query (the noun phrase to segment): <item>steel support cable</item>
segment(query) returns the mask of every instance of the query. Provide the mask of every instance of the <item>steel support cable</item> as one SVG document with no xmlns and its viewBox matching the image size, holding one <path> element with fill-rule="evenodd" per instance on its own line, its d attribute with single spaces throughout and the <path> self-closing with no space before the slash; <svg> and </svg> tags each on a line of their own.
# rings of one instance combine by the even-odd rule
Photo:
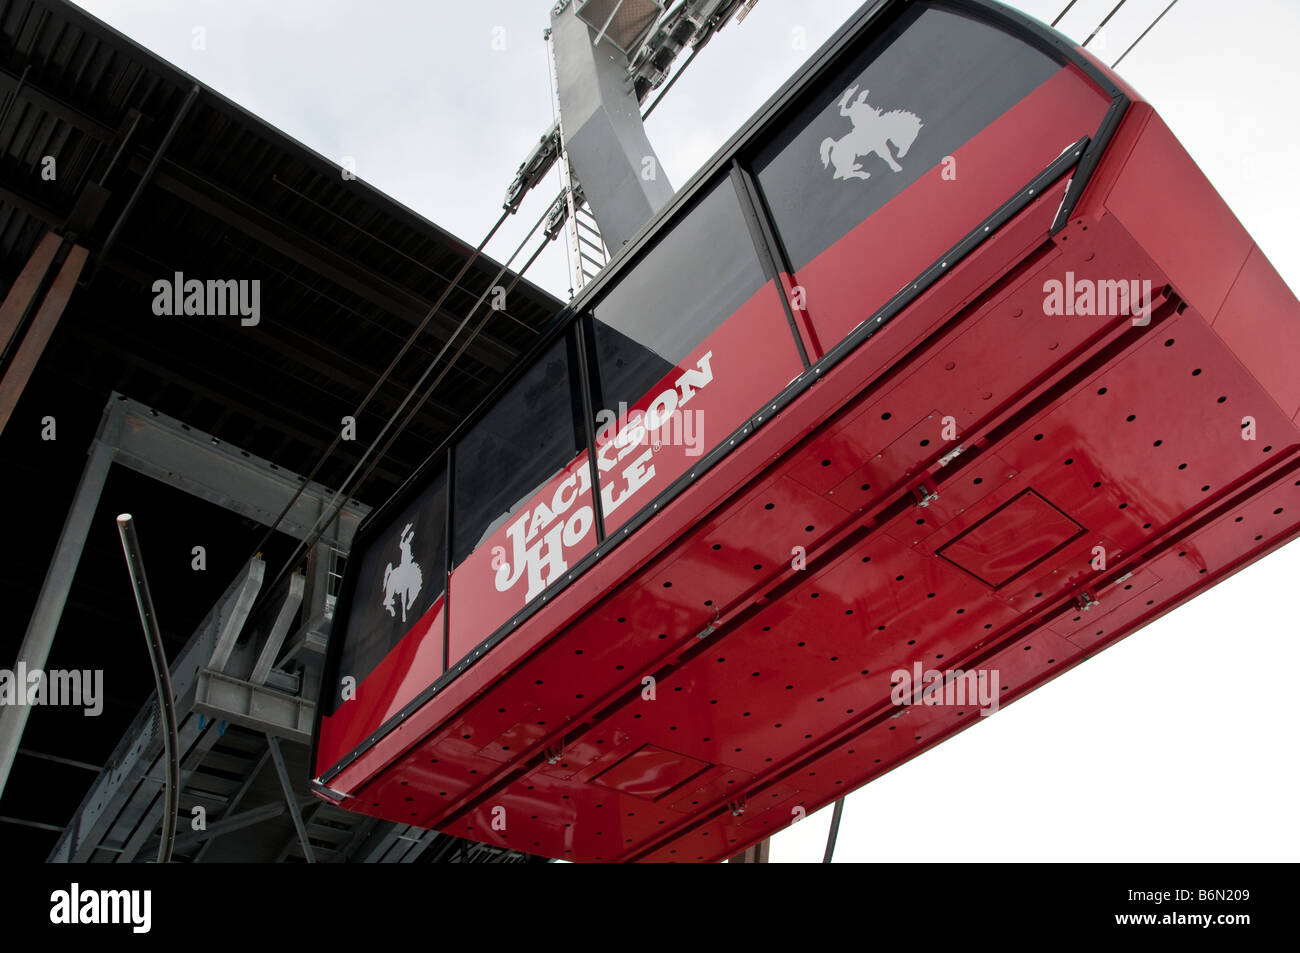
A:
<svg viewBox="0 0 1300 953">
<path fill-rule="evenodd" d="M 691 52 L 683 63 L 663 87 L 642 116 L 643 121 L 648 118 L 658 105 L 689 66 L 702 47 L 703 44 L 692 48 Z"/>
<path fill-rule="evenodd" d="M 1172 0 L 1164 9 L 1124 52 L 1110 65 L 1112 69 L 1116 68 L 1151 31 L 1176 4 L 1179 0 Z M 1099 33 L 1123 4 L 1126 0 L 1121 0 L 1107 15 L 1093 32 L 1083 43 L 1084 48 Z M 1051 26 L 1055 27 L 1078 1 L 1071 0 L 1058 16 L 1052 21 Z"/>
<path fill-rule="evenodd" d="M 493 312 L 485 313 L 469 336 L 462 342 L 457 351 L 447 362 L 434 380 L 426 386 L 419 400 L 407 413 L 405 417 L 380 449 L 372 458 L 356 484 L 358 488 L 364 484 L 397 438 L 403 432 L 452 368 L 459 357 L 485 327 Z M 548 239 L 534 252 L 505 289 L 507 295 L 522 278 L 524 274 L 550 243 Z M 281 570 L 276 582 L 283 576 L 285 570 Z M 420 387 L 421 382 L 417 382 L 416 387 Z M 329 520 L 326 520 L 324 525 L 328 526 Z M 292 560 L 286 565 L 292 565 Z"/>
<path fill-rule="evenodd" d="M 435 379 L 426 386 L 420 400 L 408 411 L 406 416 L 362 474 L 357 484 L 358 488 L 363 485 L 401 432 L 407 427 L 435 390 L 463 352 L 474 340 L 485 327 L 493 312 L 484 314 L 474 329 L 448 361 Z M 540 246 L 517 273 L 505 290 L 507 295 L 522 278 L 524 274 L 546 248 L 549 241 Z"/>
<path fill-rule="evenodd" d="M 143 564 L 141 551 L 131 514 L 117 516 L 117 525 L 132 582 L 137 605 L 147 641 L 163 723 L 164 754 L 165 758 L 164 807 L 157 863 L 167 863 L 171 860 L 179 811 L 180 776 L 178 731 L 176 711 L 168 665 Z"/>
<path fill-rule="evenodd" d="M 1077 2 L 1077 0 L 1071 0 L 1058 16 L 1054 19 L 1050 25 L 1054 28 L 1063 19 Z"/>
<path fill-rule="evenodd" d="M 507 208 L 501 215 L 438 298 L 420 323 L 410 334 L 400 349 L 374 383 L 352 416 L 358 419 L 400 362 L 414 345 L 455 288 L 511 213 Z M 262 552 L 271 540 L 275 531 L 304 491 L 335 451 L 343 438 L 340 431 L 320 458 L 296 489 L 265 533 L 253 554 Z"/>
<path fill-rule="evenodd" d="M 445 280 L 446 276 L 435 270 L 419 259 L 405 252 L 335 211 L 326 204 L 315 199 L 306 193 L 279 179 L 277 175 L 272 175 L 272 181 L 304 202 L 337 220 L 406 261 L 414 265 L 426 273 L 440 280 Z M 500 313 L 528 332 L 535 333 L 535 328 L 506 311 Z"/>
<path fill-rule="evenodd" d="M 358 460 L 303 539 L 298 545 L 275 578 L 263 591 L 271 592 L 296 562 L 300 555 L 310 549 L 341 510 L 346 501 L 353 479 L 372 455 L 381 440 L 418 391 L 473 317 L 478 308 L 493 291 L 497 283 L 533 236 L 549 217 L 553 207 L 564 195 L 563 189 L 546 207 L 546 211 L 530 229 L 516 249 L 498 271 L 483 293 L 469 310 L 416 382 L 409 388 L 405 397 Z M 440 382 L 453 365 L 455 361 L 477 334 L 477 329 L 471 338 L 463 343 L 416 406 L 411 410 L 364 474 L 363 479 L 370 474 L 379 459 L 427 400 L 432 388 Z M 547 238 L 511 282 L 505 293 L 512 290 L 551 239 Z M 340 437 L 331 446 L 331 450 L 338 444 Z"/>
<path fill-rule="evenodd" d="M 1173 0 L 1168 5 L 1157 17 L 1114 63 L 1110 64 L 1112 69 L 1118 66 L 1121 61 L 1132 51 L 1176 4 L 1178 0 Z"/>
<path fill-rule="evenodd" d="M 1113 9 L 1112 9 L 1081 45 L 1086 48 L 1088 43 L 1092 41 L 1118 11 L 1125 4 L 1126 0 L 1120 0 Z"/>
</svg>

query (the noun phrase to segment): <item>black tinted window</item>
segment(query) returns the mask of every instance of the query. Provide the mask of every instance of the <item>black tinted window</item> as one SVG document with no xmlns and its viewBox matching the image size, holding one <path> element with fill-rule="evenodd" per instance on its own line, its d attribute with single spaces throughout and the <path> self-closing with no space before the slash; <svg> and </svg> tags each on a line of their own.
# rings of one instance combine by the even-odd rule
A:
<svg viewBox="0 0 1300 953">
<path fill-rule="evenodd" d="M 645 256 L 624 271 L 613 288 L 603 296 L 593 310 L 598 379 L 597 406 L 616 411 L 619 401 L 634 405 L 765 284 L 765 278 L 731 181 L 723 178 Z"/>
<path fill-rule="evenodd" d="M 338 673 L 340 677 L 351 676 L 360 683 L 437 602 L 445 588 L 447 491 L 446 471 L 442 468 L 420 494 L 377 533 L 369 536 L 347 611 L 346 625 L 340 629 L 347 633 Z"/>
<path fill-rule="evenodd" d="M 917 4 L 908 8 L 893 25 L 825 85 L 757 157 L 753 167 L 794 270 L 798 270 L 901 192 L 1060 69 L 1047 55 L 986 24 L 957 13 Z"/>
<path fill-rule="evenodd" d="M 496 403 L 454 448 L 454 563 L 458 564 L 585 448 L 585 441 L 580 438 L 577 389 L 568 334 L 552 346 Z"/>
</svg>

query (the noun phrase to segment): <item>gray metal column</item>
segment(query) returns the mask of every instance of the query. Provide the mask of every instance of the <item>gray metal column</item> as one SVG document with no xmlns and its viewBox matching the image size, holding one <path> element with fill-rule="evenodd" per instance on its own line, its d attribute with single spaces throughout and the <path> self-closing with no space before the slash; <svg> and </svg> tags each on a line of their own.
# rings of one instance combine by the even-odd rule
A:
<svg viewBox="0 0 1300 953">
<path fill-rule="evenodd" d="M 53 560 L 47 573 L 17 658 L 26 662 L 29 669 L 44 669 L 84 546 L 115 452 L 113 448 L 97 437 L 93 444 L 70 510 L 64 524 Z M 8 705 L 0 709 L 0 794 L 4 789 L 27 722 L 30 705 Z"/>
<path fill-rule="evenodd" d="M 674 192 L 647 137 L 641 117 L 640 106 L 629 82 L 628 59 L 606 36 L 600 36 L 576 14 L 579 3 L 558 4 L 552 15 L 552 41 L 564 148 L 574 177 L 578 180 L 598 222 L 606 246 L 613 255 L 672 198 Z"/>
</svg>

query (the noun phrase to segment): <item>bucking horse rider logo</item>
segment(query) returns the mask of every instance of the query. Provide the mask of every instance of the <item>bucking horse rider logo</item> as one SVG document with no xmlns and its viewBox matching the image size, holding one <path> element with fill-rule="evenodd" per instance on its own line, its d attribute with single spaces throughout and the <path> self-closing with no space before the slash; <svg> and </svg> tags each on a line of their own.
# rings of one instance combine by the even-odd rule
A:
<svg viewBox="0 0 1300 953">
<path fill-rule="evenodd" d="M 400 594 L 401 600 L 402 620 L 405 624 L 407 611 L 413 605 L 422 585 L 422 574 L 419 566 L 413 560 L 411 545 L 413 539 L 412 524 L 408 523 L 403 530 L 399 539 L 400 561 L 395 568 L 391 562 L 386 565 L 383 581 L 385 596 L 383 606 L 391 616 L 395 616 L 394 596 Z"/>
<path fill-rule="evenodd" d="M 850 105 L 850 100 L 859 88 L 855 85 L 847 90 L 839 103 L 840 115 L 850 119 L 853 125 L 852 131 L 838 139 L 829 136 L 821 142 L 820 150 L 823 166 L 829 168 L 833 163 L 835 179 L 868 179 L 871 174 L 863 169 L 859 159 L 873 153 L 878 156 L 895 172 L 903 170 L 896 160 L 905 157 L 923 126 L 921 119 L 912 112 L 901 110 L 883 112 L 866 101 L 869 91 L 863 90 Z M 895 156 L 890 149 L 890 142 L 897 151 Z"/>
</svg>

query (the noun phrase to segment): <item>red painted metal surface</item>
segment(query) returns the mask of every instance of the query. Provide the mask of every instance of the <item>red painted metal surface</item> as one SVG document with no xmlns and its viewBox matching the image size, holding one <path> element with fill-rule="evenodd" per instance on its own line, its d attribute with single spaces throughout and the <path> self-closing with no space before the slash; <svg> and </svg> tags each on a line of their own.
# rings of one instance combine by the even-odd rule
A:
<svg viewBox="0 0 1300 953">
<path fill-rule="evenodd" d="M 1129 110 L 1066 228 L 1048 237 L 1067 179 L 1056 182 L 923 295 L 450 684 L 328 781 L 352 809 L 547 856 L 584 861 L 720 861 L 886 772 L 1101 650 L 1300 534 L 1300 306 L 1153 110 L 1138 101 Z M 782 285 L 807 287 L 804 341 L 826 348 L 893 292 L 859 266 L 877 216 Z M 1152 282 L 1150 319 L 1044 314 L 1049 282 L 1105 282 L 1121 276 Z M 727 361 L 766 320 L 791 352 L 762 374 L 799 373 L 772 286 L 766 296 L 679 365 L 680 372 L 711 351 L 718 382 L 738 370 Z M 1068 113 L 1094 124 L 1101 113 L 1070 69 L 1053 80 L 1069 109 L 1021 102 L 1062 146 L 1075 138 Z M 900 691 L 906 677 L 927 671 L 985 673 L 970 695 L 940 705 Z M 894 251 L 931 241 L 926 216 L 892 211 L 888 230 Z M 1015 122 L 968 147 L 968 157 L 1009 155 L 1026 128 Z M 379 705 L 388 714 L 442 670 L 438 659 Z M 934 176 L 895 199 L 898 210 L 931 208 Z M 356 733 L 326 742 L 317 768 L 352 748 Z M 664 456 L 660 478 L 670 482 L 690 461 Z M 382 678 L 413 670 L 414 642 Z M 702 388 L 697 399 L 720 417 L 730 411 Z M 1030 177 L 1021 170 L 1008 178 L 1010 192 Z M 452 632 L 462 595 L 452 587 Z"/>
<path fill-rule="evenodd" d="M 446 598 L 441 595 L 409 632 L 364 681 L 365 690 L 357 692 L 348 718 L 323 718 L 318 741 L 320 757 L 335 761 L 362 741 L 369 732 L 389 719 L 443 673 L 443 617 Z"/>
</svg>

